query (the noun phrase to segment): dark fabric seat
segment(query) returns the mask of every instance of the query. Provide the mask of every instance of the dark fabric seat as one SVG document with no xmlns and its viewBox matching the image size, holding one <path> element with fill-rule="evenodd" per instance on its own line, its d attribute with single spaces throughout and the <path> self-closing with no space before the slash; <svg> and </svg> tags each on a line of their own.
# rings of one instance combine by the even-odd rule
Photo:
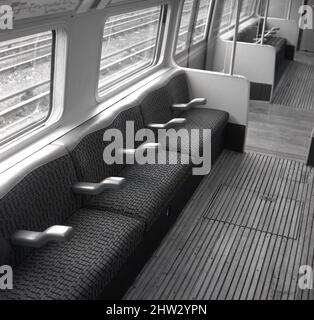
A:
<svg viewBox="0 0 314 320">
<path fill-rule="evenodd" d="M 250 26 L 240 31 L 238 35 L 238 41 L 241 42 L 253 43 L 255 38 L 257 37 L 257 25 L 252 25 L 254 26 Z M 233 40 L 233 37 L 232 38 Z"/>
<path fill-rule="evenodd" d="M 240 42 L 253 43 L 256 41 L 253 39 L 257 38 L 257 32 L 258 26 L 259 25 L 255 24 L 251 26 L 249 26 L 239 31 L 237 39 L 239 43 Z M 278 53 L 283 50 L 285 50 L 285 45 L 287 44 L 287 40 L 283 38 L 274 36 L 270 36 L 272 37 L 265 38 L 264 43 L 266 45 L 270 45 L 274 47 L 275 47 L 277 53 Z M 260 23 L 260 27 L 259 34 L 263 33 L 262 32 L 262 27 L 263 23 L 262 22 Z M 233 35 L 232 35 L 226 40 L 233 40 Z"/>
<path fill-rule="evenodd" d="M 69 156 L 65 155 L 47 163 L 34 170 L 25 176 L 19 183 L 0 199 L 0 231 L 1 247 L 7 253 L 1 255 L 1 263 L 15 266 L 21 263 L 28 255 L 32 254 L 33 250 L 22 247 L 16 247 L 12 246 L 10 238 L 16 230 L 44 231 L 51 226 L 60 224 L 81 208 L 81 198 L 75 196 L 71 189 L 76 180 L 76 174 L 73 165 Z"/>
<path fill-rule="evenodd" d="M 266 44 L 275 47 L 276 51 L 276 68 L 277 70 L 285 59 L 286 57 L 286 50 L 287 40 L 283 38 L 277 37 L 269 37 L 271 38 L 267 39 Z"/>
<path fill-rule="evenodd" d="M 286 45 L 287 41 L 286 39 L 278 37 L 271 37 L 267 39 L 265 44 L 273 46 L 276 48 L 276 52 L 279 52 L 282 48 L 282 47 Z"/>
<path fill-rule="evenodd" d="M 97 131 L 93 131 L 94 126 L 86 130 L 91 133 L 82 135 L 82 139 L 72 150 L 70 156 L 60 143 L 50 146 L 24 163 L 18 164 L 19 168 L 12 168 L 10 183 L 13 181 L 11 189 L 2 191 L 0 202 L 0 265 L 7 264 L 14 267 L 14 290 L 0 291 L 0 299 L 95 299 L 100 296 L 141 242 L 161 214 L 165 213 L 178 193 L 191 176 L 193 164 L 190 160 L 193 150 L 188 151 L 188 140 L 178 152 L 163 149 L 157 151 L 158 164 L 106 164 L 103 157 L 106 146 L 110 143 L 103 140 L 105 131 L 112 128 L 121 130 L 125 143 L 127 134 L 125 128 L 127 120 L 135 123 L 135 132 L 151 123 L 165 123 L 173 118 L 172 104 L 189 102 L 190 98 L 188 81 L 185 74 L 181 73 L 173 78 L 160 89 L 147 93 L 141 104 L 120 113 L 109 127 L 107 123 L 104 128 L 97 122 Z M 228 120 L 228 113 L 211 109 L 194 109 L 178 115 L 188 119 L 184 127 L 190 133 L 194 129 L 212 129 L 212 155 L 215 160 L 224 147 L 224 133 Z M 74 231 L 73 238 L 63 243 L 49 243 L 39 249 L 33 249 L 12 245 L 11 237 L 17 230 L 24 230 L 41 232 L 54 225 L 63 225 L 72 227 Z M 110 176 L 125 177 L 125 187 L 119 190 L 108 190 L 97 196 L 82 197 L 74 194 L 71 187 L 77 182 L 100 182 Z M 209 136 L 203 136 L 201 140 L 210 143 Z M 137 141 L 135 148 L 142 143 Z"/>
<path fill-rule="evenodd" d="M 71 153 L 72 158 L 78 173 L 80 182 L 99 182 L 110 176 L 122 177 L 126 178 L 126 183 L 125 187 L 119 190 L 108 190 L 96 196 L 90 197 L 84 197 L 83 201 L 85 207 L 111 211 L 135 218 L 145 222 L 148 229 L 150 228 L 170 202 L 174 191 L 185 181 L 185 178 L 191 174 L 191 163 L 187 164 L 183 164 L 179 161 L 172 162 L 177 164 L 170 165 L 165 164 L 139 165 L 119 165 L 115 164 L 109 165 L 104 162 L 103 155 L 105 148 L 109 143 L 103 141 L 103 137 L 104 133 L 108 128 L 104 128 L 86 136 L 76 147 Z M 144 127 L 139 107 L 134 107 L 123 112 L 118 116 L 109 128 L 115 128 L 120 129 L 125 137 L 125 121 L 135 121 L 135 131 Z M 176 153 L 168 153 L 161 150 L 167 157 L 176 158 L 181 157 Z"/>
<path fill-rule="evenodd" d="M 142 222 L 119 214 L 96 210 L 82 209 L 82 198 L 72 193 L 72 186 L 77 180 L 75 171 L 70 156 L 65 153 L 59 154 L 58 147 L 52 151 L 43 149 L 42 154 L 47 162 L 32 170 L 24 177 L 16 176 L 17 184 L 8 192 L 3 195 L 0 201 L 0 236 L 1 264 L 12 265 L 14 274 L 14 290 L 0 291 L 0 299 L 96 299 L 102 292 L 105 285 L 109 283 L 143 238 L 145 226 Z M 54 225 L 65 225 L 73 228 L 74 236 L 71 240 L 60 244 L 50 243 L 38 249 L 33 249 L 22 246 L 16 246 L 12 244 L 11 237 L 17 230 L 24 230 L 41 232 Z M 12 175 L 19 172 L 20 168 L 12 168 Z M 24 171 L 24 163 L 19 164 Z M 55 156 L 56 160 L 48 160 Z"/>
<path fill-rule="evenodd" d="M 126 215 L 134 218 L 145 223 L 148 230 L 153 224 L 164 210 L 168 207 L 175 193 L 191 174 L 191 164 L 181 164 L 180 163 L 179 154 L 164 152 L 165 156 L 180 164 L 176 164 L 167 164 L 127 165 L 119 176 L 126 178 L 126 182 L 125 187 L 120 190 L 108 190 L 97 196 L 92 197 L 88 199 L 85 205 L 90 208 L 96 208 Z"/>
<path fill-rule="evenodd" d="M 131 120 L 134 124 L 134 128 L 135 132 L 144 127 L 143 119 L 140 108 L 136 106 L 120 113 L 109 127 L 100 129 L 85 136 L 70 153 L 76 170 L 79 181 L 97 183 L 110 176 L 118 176 L 125 166 L 124 164 L 118 164 L 110 165 L 106 164 L 103 157 L 105 149 L 110 143 L 103 140 L 105 131 L 114 128 L 120 130 L 124 138 L 123 141 L 126 142 L 126 122 Z M 142 143 L 138 142 L 134 144 L 136 148 Z"/>
<path fill-rule="evenodd" d="M 188 80 L 185 73 L 179 73 L 172 78 L 166 86 L 156 89 L 152 92 L 147 94 L 141 101 L 141 107 L 145 125 L 147 126 L 152 123 L 165 123 L 176 117 L 182 117 L 187 119 L 186 124 L 178 126 L 174 129 L 178 132 L 179 140 L 168 140 L 164 147 L 166 149 L 173 152 L 178 152 L 194 156 L 203 155 L 203 144 L 210 143 L 210 137 L 202 132 L 197 137 L 191 135 L 192 130 L 212 129 L 211 136 L 212 160 L 213 164 L 224 148 L 224 134 L 230 115 L 226 112 L 209 108 L 197 108 L 184 112 L 173 112 L 171 105 L 179 103 L 187 103 L 191 100 Z M 180 129 L 187 129 L 188 135 L 180 135 Z"/>
<path fill-rule="evenodd" d="M 0 293 L 2 299 L 26 300 L 30 299 L 51 300 L 65 300 L 96 299 L 120 269 L 142 239 L 144 229 L 144 225 L 137 220 L 116 214 L 104 212 L 81 209 L 63 223 L 73 227 L 75 231 L 72 240 L 62 244 L 49 244 L 42 248 L 37 250 L 14 270 L 14 289 Z"/>
<path fill-rule="evenodd" d="M 183 113 L 182 116 L 188 119 L 188 120 L 191 125 L 189 126 L 201 129 L 211 129 L 211 136 L 212 158 L 212 163 L 214 163 L 222 152 L 224 147 L 225 131 L 229 118 L 229 114 L 223 111 L 212 109 L 196 108 Z"/>
<path fill-rule="evenodd" d="M 223 150 L 224 146 L 225 131 L 228 123 L 229 117 L 228 113 L 220 110 L 200 108 L 196 108 L 180 114 L 180 116 L 187 119 L 187 123 L 184 125 L 176 127 L 177 135 L 180 139 L 176 140 L 167 140 L 166 149 L 171 151 L 175 151 L 193 156 L 203 156 L 203 146 L 211 145 L 211 149 L 212 155 L 211 159 L 213 164 L 215 162 Z M 194 130 L 200 130 L 198 135 L 192 134 L 193 129 Z M 180 129 L 185 129 L 188 134 L 180 133 Z M 204 130 L 211 129 L 211 135 L 208 135 Z"/>
</svg>

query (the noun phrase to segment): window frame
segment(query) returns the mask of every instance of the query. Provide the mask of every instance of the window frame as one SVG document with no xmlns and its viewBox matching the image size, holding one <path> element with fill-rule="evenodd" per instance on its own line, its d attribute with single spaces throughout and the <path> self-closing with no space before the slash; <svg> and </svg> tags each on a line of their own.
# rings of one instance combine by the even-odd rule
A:
<svg viewBox="0 0 314 320">
<path fill-rule="evenodd" d="M 65 89 L 66 70 L 68 35 L 64 24 L 59 23 L 57 24 L 49 24 L 34 28 L 35 27 L 27 27 L 22 30 L 17 29 L 6 35 L 0 36 L 0 42 L 8 41 L 47 32 L 51 32 L 52 36 L 50 75 L 50 102 L 49 111 L 44 119 L 30 124 L 24 128 L 7 136 L 0 140 L 0 151 L 6 152 L 15 148 L 17 144 L 21 143 L 24 139 L 30 139 L 43 130 L 49 128 L 60 119 L 64 109 Z"/>
<path fill-rule="evenodd" d="M 197 45 L 205 41 L 207 41 L 206 40 L 208 36 L 210 23 L 210 19 L 212 12 L 212 8 L 214 0 L 209 0 L 209 5 L 207 18 L 204 35 L 203 35 L 201 40 L 194 42 L 194 31 L 192 34 L 191 43 L 192 47 Z M 201 8 L 200 9 L 201 0 L 199 0 L 197 13 L 195 19 L 194 18 L 194 23 L 195 27 L 196 27 L 198 15 L 199 15 Z"/>
<path fill-rule="evenodd" d="M 216 0 L 210 0 L 208 15 L 205 30 L 204 37 L 200 40 L 194 43 L 193 34 L 194 34 L 193 29 L 196 24 L 197 19 L 200 9 L 200 1 L 194 0 L 192 1 L 196 1 L 195 17 L 193 19 L 193 15 L 194 5 L 192 8 L 192 12 L 188 27 L 188 32 L 186 44 L 185 48 L 177 53 L 177 48 L 182 18 L 183 11 L 186 0 L 184 0 L 181 5 L 179 18 L 178 25 L 175 35 L 175 40 L 173 56 L 175 60 L 178 59 L 188 52 L 188 50 L 191 50 L 200 46 L 205 42 L 206 42 L 208 37 L 210 28 L 212 21 L 211 17 L 213 16 L 213 8 Z"/>
<path fill-rule="evenodd" d="M 239 24 L 239 26 L 244 23 L 253 18 L 256 14 L 256 7 L 258 3 L 258 1 L 257 0 L 253 0 L 252 2 L 251 9 L 251 14 L 248 16 L 240 17 Z M 233 29 L 234 31 L 235 23 L 234 23 L 230 25 L 225 27 L 220 30 L 220 26 L 219 25 L 218 33 L 218 37 L 223 37 L 224 34 L 232 31 Z M 235 3 L 234 1 L 232 10 L 234 13 L 235 9 Z"/>
<path fill-rule="evenodd" d="M 164 36 L 166 31 L 166 22 L 168 18 L 171 7 L 169 1 L 161 1 L 157 3 L 153 2 L 149 3 L 134 10 L 134 7 L 126 6 L 123 10 L 120 6 L 119 11 L 113 10 L 109 12 L 104 16 L 100 34 L 99 43 L 99 57 L 95 90 L 95 94 L 97 103 L 102 103 L 107 99 L 109 95 L 117 92 L 117 90 L 122 90 L 127 85 L 138 79 L 139 80 L 160 65 L 160 62 L 162 58 L 162 52 Z M 154 58 L 151 64 L 133 72 L 127 74 L 121 78 L 116 79 L 113 84 L 105 86 L 100 90 L 99 84 L 100 80 L 101 65 L 102 53 L 103 42 L 102 41 L 104 34 L 104 29 L 109 18 L 120 15 L 130 13 L 147 9 L 154 8 L 160 7 L 160 11 L 159 22 L 155 45 L 156 49 L 154 53 Z"/>
</svg>

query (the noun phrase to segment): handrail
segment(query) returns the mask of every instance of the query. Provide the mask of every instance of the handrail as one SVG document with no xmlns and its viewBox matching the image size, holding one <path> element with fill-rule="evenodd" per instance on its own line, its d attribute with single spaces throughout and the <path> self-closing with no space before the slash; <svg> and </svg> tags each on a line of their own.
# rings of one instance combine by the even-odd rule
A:
<svg viewBox="0 0 314 320">
<path fill-rule="evenodd" d="M 264 19 L 263 24 L 262 34 L 261 43 L 263 46 L 264 42 L 264 37 L 267 25 L 267 22 L 269 10 L 270 0 L 266 0 L 266 6 Z"/>
<path fill-rule="evenodd" d="M 235 60 L 237 44 L 238 30 L 239 30 L 240 16 L 241 10 L 242 0 L 235 0 L 236 2 L 236 21 L 234 31 L 234 35 L 232 51 L 231 59 L 230 70 L 229 74 L 232 76 L 234 72 Z"/>
<path fill-rule="evenodd" d="M 287 14 L 287 16 L 286 20 L 290 20 L 291 13 L 292 9 L 292 0 L 289 0 Z"/>
</svg>

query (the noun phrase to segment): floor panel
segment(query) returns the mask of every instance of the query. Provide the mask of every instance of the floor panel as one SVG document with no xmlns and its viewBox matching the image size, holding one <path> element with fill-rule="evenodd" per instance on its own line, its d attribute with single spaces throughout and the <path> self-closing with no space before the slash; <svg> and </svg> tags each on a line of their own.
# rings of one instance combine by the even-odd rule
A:
<svg viewBox="0 0 314 320">
<path fill-rule="evenodd" d="M 314 112 L 306 110 L 298 109 L 255 101 L 251 103 L 249 115 L 249 122 L 246 146 L 247 151 L 258 152 L 282 157 L 294 160 L 299 160 L 305 162 L 307 158 L 309 145 L 314 121 Z"/>
<path fill-rule="evenodd" d="M 225 151 L 209 176 L 206 177 L 175 225 L 137 279 L 124 299 L 312 299 L 314 294 L 298 289 L 299 269 L 303 264 L 313 266 L 314 242 L 313 215 L 314 209 L 313 170 L 300 162 L 254 153 L 239 154 Z"/>
<path fill-rule="evenodd" d="M 314 76 L 314 65 L 309 64 L 296 61 L 291 61 L 287 67 L 275 91 L 273 101 L 272 103 L 275 104 L 287 106 L 299 109 L 308 110 L 314 110 L 314 92 L 313 88 Z"/>
</svg>

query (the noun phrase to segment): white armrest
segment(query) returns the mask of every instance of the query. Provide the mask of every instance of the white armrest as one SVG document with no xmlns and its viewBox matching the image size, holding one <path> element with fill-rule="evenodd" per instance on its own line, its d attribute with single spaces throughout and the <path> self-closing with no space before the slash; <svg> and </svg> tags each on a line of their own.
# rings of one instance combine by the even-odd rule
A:
<svg viewBox="0 0 314 320">
<path fill-rule="evenodd" d="M 123 186 L 125 182 L 125 178 L 115 177 L 111 177 L 106 179 L 99 183 L 85 183 L 79 182 L 74 185 L 73 188 L 74 193 L 82 195 L 97 195 L 101 193 L 106 190 L 112 190 L 121 189 Z"/>
<path fill-rule="evenodd" d="M 198 98 L 194 99 L 186 104 L 174 104 L 172 107 L 173 111 L 186 111 L 191 109 L 200 105 L 206 105 L 207 103 L 207 99 L 205 98 Z"/>
<path fill-rule="evenodd" d="M 168 129 L 178 126 L 176 125 L 181 125 L 186 123 L 188 121 L 184 118 L 176 118 L 171 120 L 167 123 L 163 124 L 149 124 L 148 127 L 152 129 Z"/>
<path fill-rule="evenodd" d="M 141 145 L 136 149 L 121 149 L 120 152 L 127 155 L 134 155 L 138 152 L 140 152 L 146 150 L 157 150 L 159 148 L 160 144 L 158 143 L 145 143 Z"/>
<path fill-rule="evenodd" d="M 11 238 L 13 245 L 29 247 L 38 248 L 42 247 L 49 242 L 63 242 L 67 241 L 72 237 L 73 233 L 73 228 L 66 226 L 60 226 L 56 225 L 49 228 L 43 232 L 37 232 L 22 230 L 15 232 Z"/>
</svg>

